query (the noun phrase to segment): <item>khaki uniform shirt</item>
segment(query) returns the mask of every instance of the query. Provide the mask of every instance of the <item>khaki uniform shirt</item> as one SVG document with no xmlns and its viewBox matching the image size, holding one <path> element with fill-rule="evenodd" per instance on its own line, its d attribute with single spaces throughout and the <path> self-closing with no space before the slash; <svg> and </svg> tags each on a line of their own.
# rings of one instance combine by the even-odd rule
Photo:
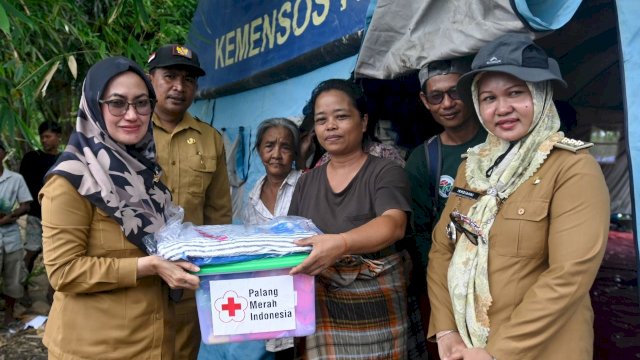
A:
<svg viewBox="0 0 640 360">
<path fill-rule="evenodd" d="M 56 290 L 43 341 L 50 353 L 50 358 L 71 359 L 172 359 L 174 351 L 174 311 L 168 296 L 168 288 L 157 275 L 137 279 L 137 259 L 147 255 L 126 239 L 119 224 L 80 195 L 64 177 L 53 175 L 41 190 L 44 264 L 52 286 Z"/>
<path fill-rule="evenodd" d="M 183 208 L 185 212 L 185 221 L 198 225 L 226 224 L 231 223 L 231 201 L 224 147 L 222 136 L 212 127 L 192 117 L 188 112 L 171 134 L 164 129 L 155 115 L 153 117 L 153 129 L 159 163 L 163 170 L 161 180 L 171 190 L 173 202 Z"/>
<path fill-rule="evenodd" d="M 591 359 L 593 350 L 593 311 L 591 305 L 589 291 L 597 273 L 605 251 L 610 217 L 608 190 L 600 167 L 586 149 L 576 153 L 554 148 L 539 170 L 502 203 L 490 232 L 488 267 L 489 285 L 493 301 L 488 311 L 490 330 L 486 350 L 496 358 L 526 360 L 547 359 L 578 360 Z M 443 213 L 433 232 L 433 245 L 429 254 L 428 275 L 428 290 L 432 309 L 429 327 L 429 338 L 438 332 L 456 328 L 447 285 L 447 272 L 455 244 L 445 234 L 450 213 L 456 208 L 465 215 L 476 200 L 463 198 L 452 192 Z M 453 186 L 473 191 L 465 181 L 466 162 L 462 162 Z"/>
</svg>

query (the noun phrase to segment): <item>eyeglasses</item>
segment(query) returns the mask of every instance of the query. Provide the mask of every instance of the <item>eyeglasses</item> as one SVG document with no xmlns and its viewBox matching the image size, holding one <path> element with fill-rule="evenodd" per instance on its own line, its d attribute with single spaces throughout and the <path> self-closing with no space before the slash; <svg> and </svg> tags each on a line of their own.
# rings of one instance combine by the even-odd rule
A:
<svg viewBox="0 0 640 360">
<path fill-rule="evenodd" d="M 114 116 L 124 116 L 129 109 L 130 105 L 134 107 L 135 111 L 138 115 L 149 115 L 153 110 L 154 104 L 154 100 L 150 99 L 143 99 L 137 100 L 133 102 L 128 102 L 123 100 L 117 99 L 111 100 L 99 100 L 99 103 L 103 104 L 107 104 L 109 113 Z"/>
<path fill-rule="evenodd" d="M 460 100 L 460 96 L 458 92 L 456 87 L 453 87 L 448 90 L 443 92 L 441 91 L 437 91 L 429 92 L 425 95 L 426 99 L 429 104 L 436 105 L 440 104 L 444 100 L 445 94 L 448 95 L 451 100 Z"/>
<path fill-rule="evenodd" d="M 476 222 L 469 217 L 461 214 L 457 211 L 453 211 L 450 215 L 451 222 L 447 227 L 447 234 L 452 241 L 455 241 L 456 237 L 456 233 L 455 231 L 459 232 L 464 233 L 469 241 L 474 245 L 478 246 L 478 236 L 482 240 L 483 244 L 486 244 L 486 241 L 482 235 L 482 232 L 480 228 L 476 223 Z M 470 226 L 474 231 L 465 228 L 464 224 Z"/>
</svg>

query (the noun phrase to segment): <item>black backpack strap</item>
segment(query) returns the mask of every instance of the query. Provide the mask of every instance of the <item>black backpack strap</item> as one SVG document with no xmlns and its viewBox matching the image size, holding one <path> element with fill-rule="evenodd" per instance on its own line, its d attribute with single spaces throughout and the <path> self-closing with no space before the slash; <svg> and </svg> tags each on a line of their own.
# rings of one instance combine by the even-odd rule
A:
<svg viewBox="0 0 640 360">
<path fill-rule="evenodd" d="M 441 142 L 438 135 L 434 135 L 434 136 L 425 141 L 425 153 L 430 193 L 432 201 L 432 209 L 434 218 L 438 213 L 439 187 L 439 183 L 441 171 L 441 163 L 442 159 L 441 154 Z"/>
</svg>

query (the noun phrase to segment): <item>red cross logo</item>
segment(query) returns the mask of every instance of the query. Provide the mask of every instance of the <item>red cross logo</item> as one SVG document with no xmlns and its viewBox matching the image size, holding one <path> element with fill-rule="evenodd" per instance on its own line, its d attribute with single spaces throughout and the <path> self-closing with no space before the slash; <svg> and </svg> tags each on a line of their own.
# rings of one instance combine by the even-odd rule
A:
<svg viewBox="0 0 640 360">
<path fill-rule="evenodd" d="M 227 299 L 227 303 L 222 305 L 222 310 L 224 311 L 228 311 L 230 317 L 236 316 L 235 315 L 236 310 L 240 310 L 241 309 L 241 305 L 239 303 L 235 303 L 234 298 L 232 297 L 228 297 Z"/>
<path fill-rule="evenodd" d="M 228 323 L 232 321 L 241 322 L 245 319 L 245 310 L 248 306 L 248 302 L 246 298 L 239 296 L 234 290 L 227 290 L 221 298 L 216 298 L 213 304 L 214 311 L 222 322 Z"/>
</svg>

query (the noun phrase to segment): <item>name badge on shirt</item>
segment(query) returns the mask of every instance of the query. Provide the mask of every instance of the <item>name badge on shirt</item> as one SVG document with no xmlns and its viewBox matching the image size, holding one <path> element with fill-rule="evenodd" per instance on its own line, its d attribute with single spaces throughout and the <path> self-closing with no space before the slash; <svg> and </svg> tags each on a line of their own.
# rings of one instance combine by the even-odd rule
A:
<svg viewBox="0 0 640 360">
<path fill-rule="evenodd" d="M 468 199 L 473 200 L 477 200 L 480 196 L 480 194 L 476 192 L 469 190 L 457 187 L 454 187 L 451 193 L 455 194 L 457 196 Z"/>
</svg>

